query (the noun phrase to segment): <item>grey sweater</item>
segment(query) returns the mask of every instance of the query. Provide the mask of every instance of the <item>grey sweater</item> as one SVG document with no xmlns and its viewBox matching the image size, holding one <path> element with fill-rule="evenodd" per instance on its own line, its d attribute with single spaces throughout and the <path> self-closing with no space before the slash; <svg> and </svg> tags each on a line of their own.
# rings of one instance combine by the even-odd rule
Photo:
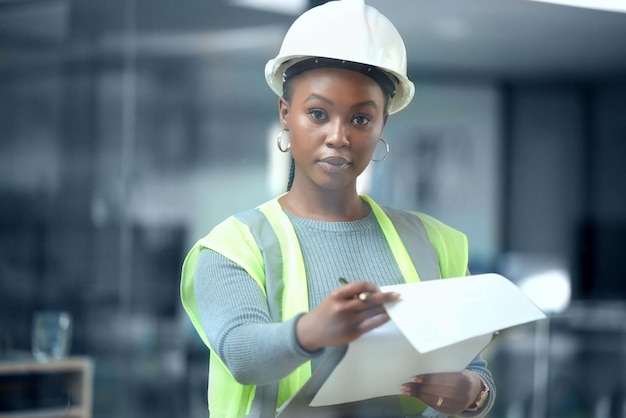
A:
<svg viewBox="0 0 626 418">
<path fill-rule="evenodd" d="M 194 280 L 196 299 L 205 332 L 210 343 L 232 374 L 240 383 L 258 385 L 276 381 L 286 376 L 307 360 L 312 360 L 313 372 L 325 357 L 328 351 L 323 349 L 313 353 L 306 351 L 299 346 L 295 332 L 296 321 L 303 313 L 282 323 L 272 323 L 264 294 L 259 287 L 242 268 L 223 256 L 210 250 L 202 250 L 198 259 Z M 351 222 L 323 222 L 298 217 L 287 213 L 293 225 L 301 247 L 307 276 L 309 304 L 311 309 L 318 305 L 338 284 L 338 277 L 345 277 L 348 281 L 368 280 L 380 286 L 403 283 L 402 276 L 374 214 L 370 212 L 365 218 Z M 481 375 L 495 393 L 495 386 L 485 361 L 478 356 L 467 369 Z M 489 410 L 496 396 L 491 396 L 484 410 Z M 483 414 L 474 413 L 463 416 L 482 416 Z"/>
</svg>

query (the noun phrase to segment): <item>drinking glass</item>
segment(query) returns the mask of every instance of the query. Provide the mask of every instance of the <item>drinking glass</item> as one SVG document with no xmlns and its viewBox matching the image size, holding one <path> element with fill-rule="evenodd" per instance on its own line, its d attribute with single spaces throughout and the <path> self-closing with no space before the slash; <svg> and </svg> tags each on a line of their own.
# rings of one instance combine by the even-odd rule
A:
<svg viewBox="0 0 626 418">
<path fill-rule="evenodd" d="M 34 313 L 32 332 L 32 352 L 36 359 L 40 361 L 47 361 L 64 358 L 68 353 L 71 338 L 72 324 L 72 319 L 70 314 L 65 311 L 40 311 Z"/>
</svg>

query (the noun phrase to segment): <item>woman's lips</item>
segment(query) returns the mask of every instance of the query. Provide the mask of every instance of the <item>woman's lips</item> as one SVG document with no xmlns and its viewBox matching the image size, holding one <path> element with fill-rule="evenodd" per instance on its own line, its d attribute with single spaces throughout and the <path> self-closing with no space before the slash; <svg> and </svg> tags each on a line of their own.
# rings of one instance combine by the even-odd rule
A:
<svg viewBox="0 0 626 418">
<path fill-rule="evenodd" d="M 319 164 L 326 170 L 330 172 L 338 172 L 347 168 L 351 165 L 350 161 L 342 157 L 328 157 L 319 160 Z"/>
</svg>

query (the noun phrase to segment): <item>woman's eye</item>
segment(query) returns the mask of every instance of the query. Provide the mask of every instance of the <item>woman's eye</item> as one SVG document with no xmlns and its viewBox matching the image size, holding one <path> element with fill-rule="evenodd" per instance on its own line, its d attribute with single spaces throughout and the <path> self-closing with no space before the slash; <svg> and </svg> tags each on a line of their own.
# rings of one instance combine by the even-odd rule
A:
<svg viewBox="0 0 626 418">
<path fill-rule="evenodd" d="M 366 125 L 370 122 L 370 118 L 364 115 L 358 115 L 353 118 L 353 123 L 357 124 L 358 125 Z"/>
<path fill-rule="evenodd" d="M 317 109 L 310 109 L 308 113 L 316 120 L 323 120 L 327 119 L 326 114 L 326 113 L 321 110 Z"/>
</svg>

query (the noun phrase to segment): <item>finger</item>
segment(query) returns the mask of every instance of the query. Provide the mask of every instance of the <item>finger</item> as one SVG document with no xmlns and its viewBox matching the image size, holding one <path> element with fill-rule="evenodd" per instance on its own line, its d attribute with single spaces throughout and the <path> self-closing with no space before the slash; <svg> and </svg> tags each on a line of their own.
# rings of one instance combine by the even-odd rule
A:
<svg viewBox="0 0 626 418">
<path fill-rule="evenodd" d="M 364 301 L 357 298 L 353 298 L 347 302 L 346 307 L 349 310 L 355 315 L 354 318 L 356 322 L 360 322 L 370 317 L 381 314 L 386 312 L 384 305 L 376 303 L 369 298 Z"/>
<path fill-rule="evenodd" d="M 400 299 L 400 293 L 396 292 L 384 292 L 378 291 L 373 293 L 359 294 L 359 300 L 373 304 L 382 304 L 394 302 Z"/>
<path fill-rule="evenodd" d="M 334 298 L 349 302 L 343 307 L 348 311 L 362 314 L 354 318 L 354 323 L 358 324 L 368 317 L 384 312 L 384 304 L 398 300 L 401 294 L 395 292 L 381 292 L 379 287 L 369 282 L 362 281 L 358 282 L 350 282 L 334 290 Z M 378 308 L 375 310 L 369 310 L 372 308 Z"/>
<path fill-rule="evenodd" d="M 363 301 L 373 298 L 374 302 L 379 303 L 383 303 L 399 299 L 400 294 L 397 292 L 384 292 L 376 285 L 370 282 L 363 281 L 354 283 L 359 285 L 354 288 L 355 292 L 356 292 L 355 297 Z"/>
<path fill-rule="evenodd" d="M 437 393 L 432 385 L 427 385 L 419 383 L 408 382 L 403 384 L 403 388 L 412 396 L 418 397 L 426 402 L 431 398 L 435 396 Z"/>
<path fill-rule="evenodd" d="M 353 299 L 361 293 L 367 292 L 372 293 L 378 290 L 377 286 L 371 283 L 367 282 L 360 281 L 358 282 L 350 282 L 335 289 L 334 291 L 339 298 L 346 299 Z"/>
<path fill-rule="evenodd" d="M 440 382 L 436 382 L 432 379 L 425 379 L 421 376 L 417 376 L 413 381 L 404 384 L 411 387 L 413 393 L 419 396 L 443 396 L 447 398 L 456 397 L 455 393 L 456 389 L 455 385 L 451 385 Z"/>
<path fill-rule="evenodd" d="M 383 311 L 383 312 L 368 317 L 359 323 L 358 327 L 360 333 L 365 333 L 374 329 L 382 325 L 390 320 L 390 318 L 387 313 Z"/>
<path fill-rule="evenodd" d="M 402 386 L 401 393 L 402 395 L 415 397 L 420 399 L 427 404 L 433 408 L 441 411 L 449 405 L 444 405 L 447 399 L 439 393 L 436 393 L 422 389 L 424 385 L 413 383 L 406 383 Z"/>
<path fill-rule="evenodd" d="M 464 407 L 466 401 L 453 387 L 443 386 L 439 384 L 421 382 L 417 383 L 414 381 L 403 384 L 401 394 L 418 398 L 433 408 L 449 415 L 454 415 Z"/>
<path fill-rule="evenodd" d="M 412 382 L 421 383 L 428 385 L 437 386 L 443 390 L 445 388 L 455 388 L 462 391 L 469 390 L 471 383 L 470 377 L 466 375 L 470 372 L 464 371 L 460 373 L 447 373 L 425 374 L 417 376 L 416 375 Z"/>
<path fill-rule="evenodd" d="M 382 292 L 378 291 L 376 292 L 361 292 L 355 295 L 354 294 L 354 299 L 360 303 L 364 306 L 379 306 L 383 307 L 383 305 L 397 301 L 400 297 L 400 294 L 396 292 Z"/>
</svg>

